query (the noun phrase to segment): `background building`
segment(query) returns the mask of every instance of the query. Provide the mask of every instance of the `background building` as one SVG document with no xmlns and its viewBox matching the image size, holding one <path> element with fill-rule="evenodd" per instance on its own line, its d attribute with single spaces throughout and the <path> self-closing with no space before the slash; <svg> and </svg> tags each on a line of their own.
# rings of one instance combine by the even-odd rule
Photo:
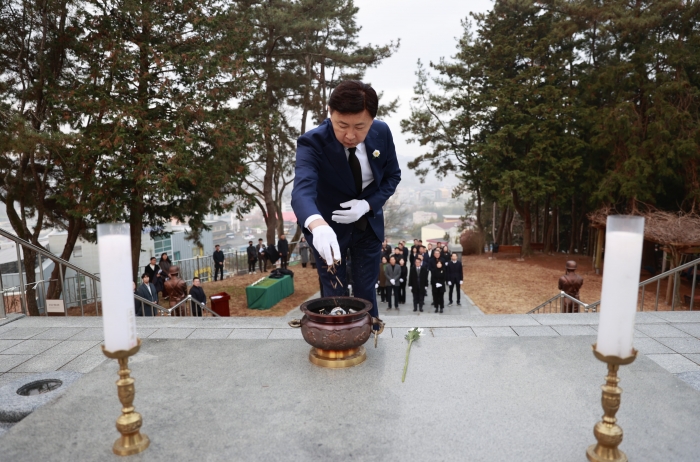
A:
<svg viewBox="0 0 700 462">
<path fill-rule="evenodd" d="M 433 220 L 437 220 L 438 214 L 435 212 L 417 211 L 414 212 L 412 217 L 414 225 L 420 224 L 427 223 Z"/>
</svg>

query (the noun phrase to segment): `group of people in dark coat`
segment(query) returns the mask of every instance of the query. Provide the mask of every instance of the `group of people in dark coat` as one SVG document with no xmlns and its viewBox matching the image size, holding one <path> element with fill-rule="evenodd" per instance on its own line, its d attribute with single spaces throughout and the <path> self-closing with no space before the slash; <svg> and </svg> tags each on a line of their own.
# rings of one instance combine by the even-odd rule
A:
<svg viewBox="0 0 700 462">
<path fill-rule="evenodd" d="M 424 301 L 429 287 L 431 291 L 435 313 L 442 313 L 445 307 L 445 293 L 448 292 L 449 297 L 448 306 L 453 305 L 453 293 L 456 292 L 456 299 L 457 305 L 461 305 L 461 292 L 460 287 L 463 282 L 463 268 L 457 254 L 450 252 L 447 244 L 438 245 L 434 249 L 431 242 L 426 248 L 420 239 L 414 239 L 414 244 L 409 251 L 403 240 L 393 250 L 386 240 L 383 243 L 379 279 L 376 286 L 382 302 L 388 302 L 388 309 L 399 309 L 399 304 L 406 304 L 406 284 L 410 289 L 413 296 L 414 311 L 423 312 Z"/>
<path fill-rule="evenodd" d="M 179 277 L 179 270 L 177 266 L 173 266 L 171 261 L 166 253 L 162 253 L 160 262 L 156 263 L 156 257 L 151 257 L 149 264 L 145 267 L 141 279 L 142 283 L 138 287 L 134 287 L 134 293 L 140 297 L 154 304 L 159 305 L 159 292 L 165 300 L 169 298 L 166 281 L 169 281 L 171 276 Z M 206 306 L 207 300 L 199 277 L 195 277 L 189 292 L 193 299 Z M 159 315 L 157 308 L 135 299 L 135 316 L 155 316 Z M 192 307 L 192 316 L 202 316 L 202 307 L 193 302 Z"/>
<path fill-rule="evenodd" d="M 258 244 L 254 247 L 253 241 L 249 241 L 249 245 L 246 249 L 248 264 L 248 274 L 255 274 L 255 263 L 258 262 L 259 272 L 267 272 L 267 265 L 268 261 L 275 262 L 279 259 L 281 268 L 287 268 L 289 261 L 289 243 L 284 234 L 280 234 L 276 248 L 274 244 L 269 246 L 264 245 L 262 238 L 258 239 Z M 306 260 L 308 263 L 308 244 L 306 244 Z M 304 261 L 304 267 L 306 266 Z"/>
</svg>

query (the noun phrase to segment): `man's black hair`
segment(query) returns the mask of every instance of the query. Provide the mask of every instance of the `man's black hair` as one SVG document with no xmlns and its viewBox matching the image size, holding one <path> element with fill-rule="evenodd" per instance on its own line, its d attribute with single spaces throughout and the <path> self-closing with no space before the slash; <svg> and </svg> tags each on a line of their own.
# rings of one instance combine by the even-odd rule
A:
<svg viewBox="0 0 700 462">
<path fill-rule="evenodd" d="M 249 245 L 250 243 L 252 246 L 253 241 L 249 241 Z"/>
<path fill-rule="evenodd" d="M 259 237 L 258 241 L 262 241 L 264 239 L 260 238 Z"/>
<path fill-rule="evenodd" d="M 149 261 L 152 260 L 156 260 L 158 259 L 154 256 L 152 256 Z"/>
<path fill-rule="evenodd" d="M 143 278 L 148 276 L 148 275 L 147 273 L 143 273 L 141 276 L 141 279 L 143 279 Z M 150 280 L 150 277 L 149 278 Z"/>
<path fill-rule="evenodd" d="M 367 110 L 372 118 L 376 117 L 378 109 L 378 97 L 376 91 L 369 85 L 357 80 L 348 80 L 340 83 L 332 92 L 328 103 L 329 108 L 342 114 L 357 114 Z"/>
<path fill-rule="evenodd" d="M 200 280 L 200 281 L 202 280 L 198 277 L 196 275 L 193 279 L 193 281 L 196 280 Z"/>
</svg>

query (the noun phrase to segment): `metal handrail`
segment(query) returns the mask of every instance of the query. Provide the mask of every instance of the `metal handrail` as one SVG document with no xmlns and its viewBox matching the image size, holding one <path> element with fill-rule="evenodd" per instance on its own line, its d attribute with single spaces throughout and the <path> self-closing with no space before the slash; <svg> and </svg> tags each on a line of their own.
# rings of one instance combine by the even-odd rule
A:
<svg viewBox="0 0 700 462">
<path fill-rule="evenodd" d="M 134 299 L 140 302 L 151 306 L 161 312 L 167 313 L 168 316 L 172 314 L 175 310 L 183 306 L 188 302 L 192 303 L 193 302 L 198 305 L 204 310 L 216 317 L 220 317 L 220 315 L 210 309 L 204 304 L 196 300 L 189 295 L 179 302 L 172 307 L 166 308 L 160 305 L 154 303 L 134 294 Z"/>
<path fill-rule="evenodd" d="M 542 303 L 533 309 L 527 312 L 527 314 L 539 314 L 539 310 L 540 310 L 558 300 L 568 299 L 577 304 L 583 307 L 583 312 L 590 312 L 588 311 L 596 312 L 596 309 L 599 304 L 599 302 L 589 305 L 569 295 L 562 291 L 558 294 L 552 297 L 546 301 Z M 564 312 L 560 306 L 557 312 Z"/>
<path fill-rule="evenodd" d="M 21 244 L 22 246 L 27 247 L 36 252 L 77 272 L 78 273 L 96 280 L 96 282 L 101 282 L 99 277 L 80 268 L 42 248 L 34 245 L 12 234 L 11 234 L 0 228 L 0 235 L 13 241 L 17 244 Z M 17 271 L 21 272 L 20 267 Z"/>
<path fill-rule="evenodd" d="M 640 282 L 638 286 L 641 292 L 639 311 L 644 311 L 645 290 L 646 286 L 653 283 L 657 283 L 656 297 L 655 302 L 655 311 L 658 311 L 658 307 L 660 288 L 660 282 L 664 279 L 674 277 L 672 293 L 671 309 L 675 311 L 676 299 L 676 293 L 678 289 L 679 279 L 679 274 L 683 271 L 690 268 L 694 268 L 693 275 L 693 280 L 691 286 L 691 293 L 689 305 L 689 310 L 693 312 L 693 306 L 695 299 L 695 289 L 697 281 L 697 268 L 700 263 L 700 258 L 681 265 L 645 280 Z M 552 303 L 558 299 L 565 297 L 585 307 L 584 308 L 585 312 L 591 310 L 595 313 L 600 305 L 600 300 L 590 304 L 586 304 L 562 292 L 539 305 L 535 308 L 527 312 L 527 314 L 532 314 L 536 313 L 545 306 Z"/>
</svg>

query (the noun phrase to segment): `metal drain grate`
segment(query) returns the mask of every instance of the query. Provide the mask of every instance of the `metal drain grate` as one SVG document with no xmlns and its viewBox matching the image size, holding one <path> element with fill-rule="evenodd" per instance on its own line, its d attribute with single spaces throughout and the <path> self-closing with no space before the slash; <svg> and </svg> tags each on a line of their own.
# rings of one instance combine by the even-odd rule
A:
<svg viewBox="0 0 700 462">
<path fill-rule="evenodd" d="M 60 387 L 64 383 L 60 380 L 56 379 L 45 379 L 31 382 L 21 387 L 17 390 L 17 394 L 23 396 L 32 396 L 47 393 L 56 389 Z"/>
</svg>

